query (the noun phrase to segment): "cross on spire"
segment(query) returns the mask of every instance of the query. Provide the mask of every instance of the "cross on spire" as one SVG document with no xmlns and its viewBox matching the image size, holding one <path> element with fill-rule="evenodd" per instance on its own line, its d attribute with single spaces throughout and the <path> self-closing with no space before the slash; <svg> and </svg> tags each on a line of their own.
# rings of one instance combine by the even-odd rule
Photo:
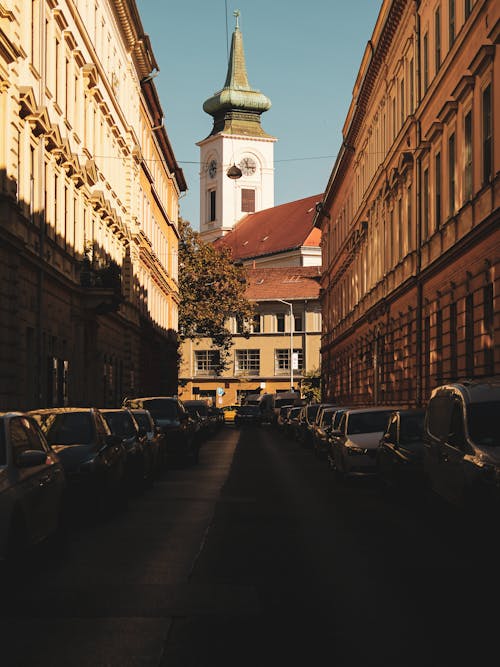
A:
<svg viewBox="0 0 500 667">
<path fill-rule="evenodd" d="M 235 28 L 238 29 L 239 29 L 239 22 L 240 10 L 236 9 L 233 13 L 236 19 L 236 24 Z"/>
</svg>

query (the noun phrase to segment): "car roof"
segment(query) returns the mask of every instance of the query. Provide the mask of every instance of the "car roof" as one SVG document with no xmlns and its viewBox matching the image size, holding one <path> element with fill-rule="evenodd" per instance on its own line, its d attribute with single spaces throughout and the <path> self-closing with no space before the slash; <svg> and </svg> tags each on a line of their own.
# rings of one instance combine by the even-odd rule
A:
<svg viewBox="0 0 500 667">
<path fill-rule="evenodd" d="M 488 402 L 494 400 L 500 400 L 500 378 L 496 378 L 466 381 L 446 384 L 438 387 L 433 391 L 433 395 L 444 390 L 450 390 L 460 393 L 466 403 Z"/>
<path fill-rule="evenodd" d="M 388 411 L 394 412 L 398 409 L 393 406 L 374 406 L 370 407 L 357 408 L 347 409 L 346 411 L 349 415 L 354 414 L 372 412 L 383 412 L 381 411 L 390 412 Z"/>
<path fill-rule="evenodd" d="M 91 411 L 100 410 L 99 408 L 91 407 L 53 407 L 51 408 L 43 408 L 30 410 L 25 413 L 29 415 L 34 414 L 64 413 L 79 412 L 84 412 Z"/>
</svg>

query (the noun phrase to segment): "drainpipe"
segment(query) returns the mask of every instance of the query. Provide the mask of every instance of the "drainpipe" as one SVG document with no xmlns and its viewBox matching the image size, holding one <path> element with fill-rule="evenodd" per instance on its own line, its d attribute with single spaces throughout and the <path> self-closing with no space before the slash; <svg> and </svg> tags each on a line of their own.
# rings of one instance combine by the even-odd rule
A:
<svg viewBox="0 0 500 667">
<path fill-rule="evenodd" d="M 415 213 L 416 235 L 416 283 L 417 293 L 416 316 L 416 381 L 415 394 L 416 404 L 419 408 L 422 404 L 422 369 L 423 353 L 422 346 L 423 300 L 423 289 L 421 281 L 421 246 L 422 242 L 421 225 L 421 211 L 422 207 L 421 196 L 421 159 L 419 154 L 416 161 L 415 167 L 416 189 L 416 209 Z M 416 106 L 418 110 L 421 99 L 421 73 L 420 50 L 420 18 L 418 12 L 420 1 L 416 0 L 415 5 L 415 18 L 416 68 L 416 78 L 417 92 Z M 416 126 L 416 142 L 417 150 L 420 145 L 421 139 L 421 124 L 419 119 L 417 119 Z"/>
</svg>

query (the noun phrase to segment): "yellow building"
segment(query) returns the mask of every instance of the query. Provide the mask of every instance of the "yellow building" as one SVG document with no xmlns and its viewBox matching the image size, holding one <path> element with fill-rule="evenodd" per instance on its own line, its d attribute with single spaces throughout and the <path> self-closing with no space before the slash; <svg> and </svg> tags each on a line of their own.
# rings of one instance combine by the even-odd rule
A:
<svg viewBox="0 0 500 667">
<path fill-rule="evenodd" d="M 176 360 L 178 296 L 177 284 L 178 198 L 187 187 L 169 142 L 153 79 L 158 67 L 133 0 L 117 0 L 100 2 L 36 0 L 0 3 L 0 228 L 0 409 L 25 409 L 38 406 L 72 404 L 115 405 L 132 392 L 175 393 L 177 384 Z"/>
<path fill-rule="evenodd" d="M 185 340 L 182 345 L 182 360 L 179 376 L 180 380 L 179 395 L 181 399 L 190 399 L 198 396 L 207 398 L 218 407 L 239 403 L 249 394 L 273 393 L 290 390 L 292 386 L 300 391 L 301 382 L 305 375 L 319 374 L 321 318 L 319 302 L 319 291 L 320 267 L 296 267 L 248 268 L 246 297 L 255 305 L 256 313 L 250 327 L 251 333 L 247 336 L 239 331 L 235 317 L 227 325 L 233 336 L 233 345 L 229 353 L 227 368 L 219 377 L 214 373 L 219 360 L 219 351 L 212 349 L 209 339 Z"/>
</svg>

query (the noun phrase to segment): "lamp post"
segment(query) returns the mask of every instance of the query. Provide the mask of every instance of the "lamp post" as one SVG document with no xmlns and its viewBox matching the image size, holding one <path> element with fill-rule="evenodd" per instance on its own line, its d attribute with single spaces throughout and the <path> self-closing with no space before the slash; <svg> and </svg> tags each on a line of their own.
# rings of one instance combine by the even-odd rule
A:
<svg viewBox="0 0 500 667">
<path fill-rule="evenodd" d="M 293 391 L 293 339 L 294 325 L 293 308 L 292 303 L 281 299 L 276 299 L 280 302 L 290 307 L 290 390 Z"/>
</svg>

